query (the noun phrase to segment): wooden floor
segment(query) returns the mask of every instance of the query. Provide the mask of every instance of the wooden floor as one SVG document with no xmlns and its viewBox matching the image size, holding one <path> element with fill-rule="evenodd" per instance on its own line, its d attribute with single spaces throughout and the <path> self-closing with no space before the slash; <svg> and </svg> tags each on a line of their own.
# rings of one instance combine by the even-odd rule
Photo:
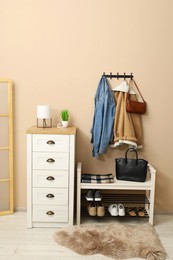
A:
<svg viewBox="0 0 173 260">
<path fill-rule="evenodd" d="M 57 228 L 40 228 L 26 229 L 26 212 L 17 212 L 12 215 L 4 216 L 0 216 L 0 260 L 47 260 L 49 256 L 53 260 L 62 260 L 80 260 L 78 259 L 87 260 L 101 260 L 112 259 L 100 255 L 88 256 L 82 256 L 77 254 L 70 250 L 60 246 L 54 242 L 53 237 L 54 233 L 56 232 Z M 169 260 L 173 260 L 173 215 L 155 215 L 155 228 L 159 235 L 161 241 L 167 252 Z M 142 258 L 134 258 L 134 260 L 140 259 Z"/>
</svg>

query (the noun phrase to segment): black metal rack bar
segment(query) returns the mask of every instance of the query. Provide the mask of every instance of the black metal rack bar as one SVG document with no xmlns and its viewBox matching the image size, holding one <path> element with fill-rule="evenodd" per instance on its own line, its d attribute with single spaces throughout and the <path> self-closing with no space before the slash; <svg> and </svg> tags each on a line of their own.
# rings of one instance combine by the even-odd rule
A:
<svg viewBox="0 0 173 260">
<path fill-rule="evenodd" d="M 138 213 L 134 216 L 131 216 L 128 212 L 128 207 L 125 207 L 125 216 L 121 217 L 123 216 L 120 217 L 121 219 L 125 217 L 135 218 L 139 217 L 137 218 L 149 218 L 149 216 L 145 208 L 144 211 L 144 216 L 139 216 Z M 82 206 L 81 209 L 81 213 L 82 217 L 83 217 L 97 218 L 97 220 L 101 220 L 102 218 L 95 216 L 89 216 L 87 209 L 87 207 Z M 105 214 L 104 218 L 107 217 L 116 219 L 120 216 L 111 216 L 108 210 L 108 208 L 106 205 L 105 210 Z M 135 211 L 135 208 L 134 209 Z M 137 208 L 136 209 L 137 211 Z"/>
<path fill-rule="evenodd" d="M 118 203 L 129 204 L 150 204 L 148 197 L 144 194 L 117 194 L 119 193 L 113 194 L 104 194 L 106 193 L 102 194 L 102 201 L 105 205 L 110 204 Z M 84 205 L 89 202 L 86 201 L 85 194 L 82 193 L 81 200 Z M 93 202 L 95 202 L 94 200 Z"/>
<path fill-rule="evenodd" d="M 133 79 L 133 74 L 132 73 L 130 74 L 125 74 L 127 73 L 122 74 L 116 73 L 118 74 L 112 74 L 112 72 L 109 73 L 111 74 L 105 74 L 105 72 L 103 72 L 103 76 L 104 76 L 111 79 L 113 78 L 117 78 L 117 79 L 122 78 L 126 79 L 124 78 L 129 78 Z"/>
</svg>

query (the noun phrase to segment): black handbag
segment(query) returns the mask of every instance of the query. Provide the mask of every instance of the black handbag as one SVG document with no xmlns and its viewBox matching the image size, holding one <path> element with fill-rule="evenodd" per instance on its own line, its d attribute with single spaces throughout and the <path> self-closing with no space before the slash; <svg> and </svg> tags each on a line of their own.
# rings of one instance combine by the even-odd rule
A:
<svg viewBox="0 0 173 260">
<path fill-rule="evenodd" d="M 116 178 L 119 180 L 131 181 L 140 182 L 145 182 L 147 174 L 147 167 L 148 163 L 146 160 L 142 159 L 138 159 L 138 155 L 137 151 L 133 148 L 130 148 L 126 150 L 125 154 L 125 158 L 115 158 L 116 166 L 115 165 L 116 174 Z M 127 158 L 127 154 L 130 149 L 136 153 L 136 159 L 133 159 Z"/>
</svg>

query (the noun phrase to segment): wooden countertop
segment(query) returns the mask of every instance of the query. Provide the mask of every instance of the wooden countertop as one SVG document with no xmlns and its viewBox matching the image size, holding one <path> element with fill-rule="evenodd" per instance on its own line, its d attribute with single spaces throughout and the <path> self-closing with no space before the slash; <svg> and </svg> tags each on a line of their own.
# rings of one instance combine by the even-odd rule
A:
<svg viewBox="0 0 173 260">
<path fill-rule="evenodd" d="M 27 134 L 54 134 L 71 135 L 76 135 L 76 129 L 77 131 L 76 127 L 71 126 L 73 127 L 61 128 L 54 127 L 48 128 L 38 128 L 37 126 L 33 126 L 29 128 L 26 131 Z"/>
</svg>

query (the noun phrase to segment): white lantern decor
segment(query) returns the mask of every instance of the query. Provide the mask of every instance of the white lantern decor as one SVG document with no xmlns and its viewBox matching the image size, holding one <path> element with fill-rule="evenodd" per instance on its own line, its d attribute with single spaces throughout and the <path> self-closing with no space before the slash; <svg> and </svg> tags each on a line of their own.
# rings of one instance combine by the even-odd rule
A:
<svg viewBox="0 0 173 260">
<path fill-rule="evenodd" d="M 40 128 L 51 128 L 52 126 L 51 110 L 51 106 L 47 105 L 37 105 L 37 127 Z"/>
</svg>

